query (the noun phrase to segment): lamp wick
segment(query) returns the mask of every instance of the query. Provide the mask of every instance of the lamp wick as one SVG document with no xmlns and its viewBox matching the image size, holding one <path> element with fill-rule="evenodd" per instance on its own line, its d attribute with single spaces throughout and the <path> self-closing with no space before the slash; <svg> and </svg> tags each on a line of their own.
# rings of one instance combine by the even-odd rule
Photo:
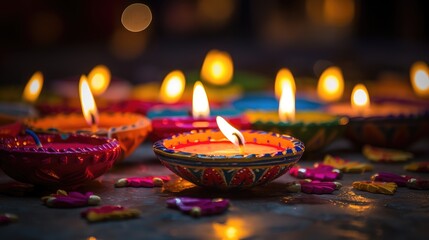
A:
<svg viewBox="0 0 429 240">
<path fill-rule="evenodd" d="M 240 150 L 240 153 L 243 154 L 244 154 L 244 144 L 242 140 L 239 136 L 238 133 L 234 133 L 236 132 L 232 133 L 232 135 L 236 137 L 237 139 Z"/>
</svg>

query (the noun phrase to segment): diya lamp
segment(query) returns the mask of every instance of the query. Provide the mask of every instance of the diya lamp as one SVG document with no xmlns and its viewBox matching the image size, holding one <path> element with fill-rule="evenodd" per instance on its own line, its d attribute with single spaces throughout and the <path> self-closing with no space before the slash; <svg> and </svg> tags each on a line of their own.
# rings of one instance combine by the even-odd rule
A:
<svg viewBox="0 0 429 240">
<path fill-rule="evenodd" d="M 268 132 L 249 130 L 239 131 L 218 115 L 216 119 L 219 129 L 194 130 L 190 132 L 182 133 L 156 142 L 153 146 L 153 150 L 164 166 L 179 176 L 199 186 L 221 189 L 232 189 L 247 188 L 268 183 L 287 172 L 300 158 L 304 151 L 304 144 L 299 140 L 291 136 Z"/>
<path fill-rule="evenodd" d="M 275 85 L 275 96 L 271 93 L 262 92 L 256 93 L 246 94 L 242 97 L 232 102 L 232 106 L 237 109 L 241 111 L 254 110 L 265 110 L 274 111 L 278 109 L 278 105 L 281 94 L 281 91 L 283 83 L 288 81 L 290 82 L 295 93 L 296 89 L 294 78 L 290 70 L 286 68 L 281 68 L 278 72 L 276 76 Z M 296 97 L 295 101 L 297 110 L 315 110 L 321 108 L 323 104 L 308 99 L 303 97 Z"/>
<path fill-rule="evenodd" d="M 327 106 L 326 111 L 337 115 L 349 117 L 350 122 L 347 128 L 346 135 L 355 142 L 361 145 L 368 144 L 381 147 L 403 148 L 414 142 L 427 134 L 429 130 L 428 116 L 428 109 L 420 105 L 416 104 L 411 101 L 396 99 L 379 99 L 371 100 L 370 96 L 364 84 L 357 84 L 352 91 L 350 103 L 338 103 Z"/>
<path fill-rule="evenodd" d="M 180 133 L 198 129 L 210 129 L 217 128 L 216 122 L 214 117 L 210 117 L 210 107 L 207 95 L 203 85 L 201 82 L 195 82 L 194 88 L 191 117 L 188 110 L 184 115 L 178 116 L 154 117 L 152 120 L 152 140 L 156 141 Z M 228 117 L 228 120 L 235 126 L 239 128 L 245 129 L 249 127 L 249 123 L 245 117 L 235 112 L 235 114 Z M 221 109 L 216 113 L 229 113 Z"/>
<path fill-rule="evenodd" d="M 306 144 L 306 151 L 314 151 L 319 150 L 342 135 L 344 128 L 348 121 L 347 119 L 318 111 L 296 111 L 295 100 L 295 92 L 293 88 L 293 78 L 288 78 L 290 81 L 284 81 L 282 85 L 282 92 L 278 107 L 278 111 L 261 110 L 257 111 L 247 111 L 245 114 L 251 123 L 251 128 L 253 129 L 276 132 L 295 136 L 299 136 L 302 141 Z"/>
<path fill-rule="evenodd" d="M 121 156 L 121 149 L 117 140 L 93 136 L 89 136 L 72 134 L 65 136 L 57 134 L 43 134 L 37 135 L 30 131 L 31 135 L 23 135 L 4 137 L 0 138 L 0 168 L 9 176 L 18 181 L 32 184 L 39 186 L 57 188 L 74 188 L 98 177 L 110 169 L 115 161 Z"/>
<path fill-rule="evenodd" d="M 43 86 L 43 75 L 40 71 L 36 71 L 31 77 L 27 83 L 22 94 L 22 102 L 6 102 L 0 103 L 0 119 L 4 118 L 6 119 L 10 118 L 19 119 L 29 117 L 33 117 L 37 116 L 37 110 L 33 106 L 39 96 Z"/>
<path fill-rule="evenodd" d="M 38 132 L 42 132 L 77 133 L 81 134 L 102 136 L 117 139 L 123 151 L 123 154 L 119 161 L 131 154 L 146 137 L 151 129 L 150 120 L 140 114 L 117 112 L 104 112 L 98 113 L 97 108 L 88 83 L 84 75 L 80 78 L 79 89 L 82 110 L 84 114 L 72 113 L 68 113 L 51 115 L 40 118 L 28 119 L 25 124 Z"/>
</svg>

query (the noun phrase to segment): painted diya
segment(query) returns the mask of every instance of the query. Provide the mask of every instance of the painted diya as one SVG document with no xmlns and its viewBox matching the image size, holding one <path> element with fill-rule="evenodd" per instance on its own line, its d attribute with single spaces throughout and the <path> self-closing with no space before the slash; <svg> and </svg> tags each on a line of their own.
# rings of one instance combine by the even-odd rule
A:
<svg viewBox="0 0 429 240">
<path fill-rule="evenodd" d="M 304 144 L 299 140 L 290 136 L 267 132 L 248 130 L 242 131 L 242 139 L 237 142 L 246 142 L 244 145 L 236 146 L 238 137 L 234 139 L 235 133 L 224 133 L 218 130 L 197 130 L 186 133 L 183 133 L 163 140 L 157 141 L 152 148 L 162 164 L 179 176 L 197 185 L 204 187 L 215 188 L 224 190 L 229 189 L 235 189 L 248 188 L 268 183 L 286 173 L 301 157 L 304 151 Z"/>
<path fill-rule="evenodd" d="M 83 184 L 98 177 L 110 169 L 114 163 L 121 155 L 121 149 L 117 140 L 98 137 L 96 136 L 73 135 L 41 134 L 36 141 L 30 136 L 5 137 L 0 139 L 0 167 L 7 175 L 18 181 L 46 187 L 59 187 L 72 188 Z"/>
<path fill-rule="evenodd" d="M 297 112 L 295 115 L 294 120 L 282 121 L 279 117 L 279 113 L 275 111 L 247 111 L 245 114 L 251 123 L 251 128 L 254 129 L 275 132 L 294 136 L 298 136 L 305 143 L 306 151 L 316 151 L 321 149 L 343 135 L 345 128 L 348 122 L 348 118 L 338 117 L 333 115 L 320 112 Z"/>
<path fill-rule="evenodd" d="M 94 134 L 98 136 L 113 138 L 117 139 L 123 151 L 123 156 L 118 159 L 122 160 L 133 152 L 147 136 L 151 129 L 151 125 L 149 119 L 139 114 L 114 112 L 116 113 L 99 113 L 99 125 L 90 127 L 82 114 L 61 114 L 48 116 L 41 118 L 27 120 L 25 125 L 38 132 L 80 133 L 90 135 Z"/>
<path fill-rule="evenodd" d="M 368 144 L 373 146 L 395 148 L 401 148 L 406 147 L 429 134 L 429 104 L 425 103 L 402 99 L 374 99 L 370 104 L 369 96 L 364 85 L 357 85 L 352 94 L 352 104 L 339 103 L 327 107 L 326 111 L 342 116 L 347 116 L 351 120 L 347 127 L 346 136 L 351 140 L 357 144 L 362 145 Z"/>
</svg>

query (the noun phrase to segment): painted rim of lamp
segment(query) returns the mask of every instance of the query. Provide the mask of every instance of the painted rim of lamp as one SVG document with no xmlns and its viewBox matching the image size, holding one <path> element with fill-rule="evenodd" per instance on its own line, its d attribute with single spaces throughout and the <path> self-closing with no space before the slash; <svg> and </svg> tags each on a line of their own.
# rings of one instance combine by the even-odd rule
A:
<svg viewBox="0 0 429 240">
<path fill-rule="evenodd" d="M 33 154 L 47 154 L 60 157 L 62 155 L 70 154 L 89 153 L 93 154 L 97 152 L 104 152 L 107 150 L 113 150 L 120 147 L 119 142 L 115 139 L 103 137 L 95 136 L 90 136 L 75 134 L 66 135 L 52 134 L 41 134 L 37 136 L 43 141 L 41 142 L 50 142 L 59 140 L 63 141 L 76 140 L 87 140 L 96 141 L 98 145 L 91 147 L 70 147 L 64 148 L 57 150 L 51 147 L 38 147 L 37 145 L 33 146 L 24 147 L 20 144 L 27 141 L 31 141 L 34 139 L 30 136 L 9 137 L 1 138 L 0 143 L 0 151 L 6 151 L 10 153 L 23 153 L 27 152 Z"/>
<path fill-rule="evenodd" d="M 349 118 L 346 116 L 334 116 L 336 115 L 320 112 L 316 112 L 319 114 L 331 117 L 334 119 L 330 121 L 316 122 L 306 123 L 302 121 L 288 122 L 283 122 L 265 121 L 259 120 L 252 122 L 251 121 L 251 125 L 263 125 L 267 127 L 288 127 L 317 126 L 329 127 L 332 126 L 339 126 L 337 125 L 343 126 L 347 125 L 349 122 Z M 246 116 L 254 113 L 261 114 L 262 114 L 267 111 L 246 111 L 245 114 Z M 314 112 L 316 111 L 301 111 L 301 113 L 309 113 Z"/>
<path fill-rule="evenodd" d="M 130 122 L 129 120 L 134 118 L 138 120 L 124 125 L 122 125 L 108 128 L 108 130 L 104 129 L 101 129 L 94 133 L 96 135 L 106 135 L 109 139 L 113 135 L 118 133 L 136 130 L 138 129 L 145 130 L 148 132 L 152 130 L 150 120 L 144 116 L 139 114 L 124 112 L 104 112 L 99 115 L 113 116 L 117 117 L 119 116 L 124 119 L 124 122 Z M 72 134 L 86 134 L 93 133 L 89 130 L 82 129 L 80 130 L 70 130 L 66 131 L 56 128 L 46 128 L 37 126 L 47 119 L 56 119 L 59 121 L 62 119 L 67 120 L 67 118 L 72 117 L 83 118 L 82 114 L 74 113 L 67 113 L 65 114 L 59 114 L 47 116 L 46 117 L 29 119 L 25 121 L 25 124 L 36 131 L 41 132 L 55 133 Z"/>
<path fill-rule="evenodd" d="M 173 139 L 178 141 L 175 145 L 183 143 L 193 143 L 201 141 L 201 140 L 208 141 L 215 139 L 225 139 L 224 134 L 217 129 L 208 129 L 204 130 L 194 130 L 189 132 L 178 134 L 166 139 L 160 140 L 154 143 L 153 147 L 154 153 L 168 158 L 163 158 L 164 161 L 199 167 L 245 167 L 274 165 L 297 161 L 302 155 L 305 149 L 304 143 L 298 139 L 291 136 L 270 132 L 251 130 L 245 130 L 241 131 L 247 142 L 258 143 L 257 140 L 262 134 L 267 138 L 265 144 L 270 144 L 270 140 L 274 139 L 276 140 L 280 139 L 292 143 L 292 147 L 285 148 L 283 151 L 276 151 L 271 153 L 259 154 L 239 154 L 231 156 L 221 155 L 197 154 L 173 149 L 170 147 L 166 146 L 166 142 L 173 140 Z M 202 139 L 195 139 L 195 135 L 201 135 Z"/>
<path fill-rule="evenodd" d="M 421 101 L 416 101 L 407 99 L 393 98 L 376 98 L 371 101 L 377 104 L 388 102 L 386 103 L 394 103 L 407 104 L 420 107 L 423 110 L 413 113 L 409 113 L 391 114 L 385 115 L 363 116 L 348 116 L 344 114 L 336 114 L 342 117 L 347 117 L 352 122 L 367 121 L 371 121 L 378 122 L 396 120 L 398 121 L 416 119 L 414 120 L 419 120 L 429 118 L 429 103 Z M 326 107 L 329 109 L 329 106 Z"/>
</svg>

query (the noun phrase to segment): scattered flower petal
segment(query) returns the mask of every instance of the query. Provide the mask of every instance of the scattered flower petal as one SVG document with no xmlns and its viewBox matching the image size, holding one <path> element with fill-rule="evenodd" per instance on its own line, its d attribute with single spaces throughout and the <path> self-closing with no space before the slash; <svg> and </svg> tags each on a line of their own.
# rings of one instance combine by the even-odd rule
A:
<svg viewBox="0 0 429 240">
<path fill-rule="evenodd" d="M 170 176 L 148 176 L 146 177 L 136 177 L 122 178 L 118 180 L 115 184 L 115 187 L 147 187 L 145 188 L 162 187 L 166 182 L 170 181 Z"/>
<path fill-rule="evenodd" d="M 397 150 L 380 148 L 374 147 L 367 145 L 366 144 L 363 148 L 363 155 L 368 159 L 375 162 L 401 162 L 406 161 L 412 158 L 413 158 L 413 154 L 408 152 Z"/>
<path fill-rule="evenodd" d="M 297 166 L 298 167 L 293 167 L 289 170 L 289 174 L 295 177 L 302 179 L 308 179 L 322 181 L 333 181 L 338 179 L 341 178 L 341 174 L 339 170 L 327 165 L 319 164 L 317 167 L 313 168 L 304 168 Z"/>
<path fill-rule="evenodd" d="M 291 182 L 287 184 L 286 190 L 289 192 L 302 192 L 312 194 L 329 194 L 340 188 L 341 188 L 342 185 L 338 182 L 330 182 L 310 181 L 298 181 L 294 182 Z"/>
<path fill-rule="evenodd" d="M 162 192 L 170 192 L 175 193 L 183 191 L 187 189 L 195 187 L 196 185 L 182 178 L 176 177 L 178 178 L 174 178 L 170 181 L 164 184 Z"/>
<path fill-rule="evenodd" d="M 341 171 L 347 173 L 362 173 L 367 171 L 371 171 L 373 170 L 373 166 L 371 164 L 358 162 L 359 161 L 349 161 L 336 156 L 335 157 L 331 155 L 326 155 L 323 162 L 324 165 L 328 165 L 340 170 Z"/>
<path fill-rule="evenodd" d="M 42 200 L 45 205 L 49 207 L 60 208 L 65 208 L 82 207 L 96 205 L 100 203 L 101 199 L 99 196 L 95 195 L 91 192 L 88 192 L 84 194 L 77 192 L 71 192 L 67 193 L 67 192 L 63 190 L 59 190 L 54 194 L 50 194 L 52 195 L 42 197 L 41 201 Z"/>
<path fill-rule="evenodd" d="M 4 214 L 0 214 L 0 225 L 5 225 L 10 223 L 15 222 L 19 219 L 18 218 L 17 216 L 13 214 L 6 213 Z"/>
<path fill-rule="evenodd" d="M 356 189 L 373 193 L 378 193 L 392 195 L 394 194 L 397 188 L 397 184 L 393 182 L 383 182 L 363 181 L 357 181 L 353 182 L 352 186 Z"/>
<path fill-rule="evenodd" d="M 412 177 L 403 175 L 393 174 L 395 173 L 379 172 L 381 173 L 374 174 L 371 178 L 372 181 L 381 182 L 393 182 L 397 184 L 399 186 L 406 186 L 409 179 L 414 178 Z"/>
<path fill-rule="evenodd" d="M 407 185 L 408 188 L 423 190 L 428 190 L 429 188 L 429 180 L 423 180 L 415 178 L 412 178 L 408 180 Z"/>
<path fill-rule="evenodd" d="M 90 222 L 95 222 L 111 220 L 120 220 L 125 219 L 136 218 L 140 216 L 141 212 L 137 209 L 130 208 L 126 208 L 121 206 L 115 206 L 108 205 L 104 206 L 95 208 L 90 208 L 86 210 L 81 213 L 81 216 L 85 218 Z"/>
<path fill-rule="evenodd" d="M 210 215 L 220 214 L 226 211 L 229 207 L 230 203 L 228 199 L 217 198 L 217 199 L 198 198 L 184 197 L 176 197 L 178 198 L 167 199 L 167 207 L 174 208 L 178 209 L 184 213 L 188 214 L 195 217 Z"/>
<path fill-rule="evenodd" d="M 405 169 L 405 170 L 409 171 L 422 172 L 429 172 L 429 161 L 426 161 L 422 162 L 414 162 L 409 164 L 404 167 Z"/>
</svg>

